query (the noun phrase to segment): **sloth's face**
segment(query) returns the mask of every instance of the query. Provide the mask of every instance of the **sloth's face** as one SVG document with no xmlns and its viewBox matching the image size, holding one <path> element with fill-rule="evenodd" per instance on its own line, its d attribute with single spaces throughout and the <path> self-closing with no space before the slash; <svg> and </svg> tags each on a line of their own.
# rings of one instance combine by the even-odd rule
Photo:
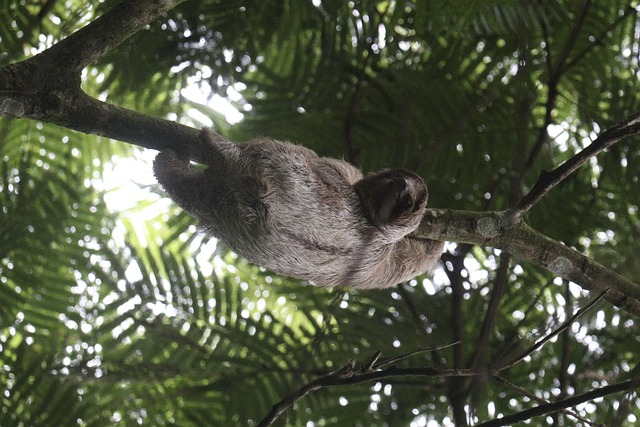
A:
<svg viewBox="0 0 640 427">
<path fill-rule="evenodd" d="M 354 185 L 359 196 L 367 218 L 375 225 L 382 226 L 391 224 L 404 225 L 407 218 L 413 218 L 418 211 L 420 215 L 426 206 L 428 192 L 423 180 L 416 173 L 403 169 L 390 169 L 366 177 Z"/>
</svg>

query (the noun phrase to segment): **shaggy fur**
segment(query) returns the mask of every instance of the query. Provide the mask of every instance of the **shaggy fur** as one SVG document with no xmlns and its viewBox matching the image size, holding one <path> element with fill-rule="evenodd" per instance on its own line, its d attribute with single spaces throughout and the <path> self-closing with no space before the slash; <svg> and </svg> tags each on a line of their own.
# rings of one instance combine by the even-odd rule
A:
<svg viewBox="0 0 640 427">
<path fill-rule="evenodd" d="M 387 170 L 364 178 L 360 170 L 345 161 L 322 157 L 301 146 L 268 139 L 261 139 L 245 144 L 235 144 L 206 129 L 202 133 L 202 151 L 206 160 L 206 168 L 197 168 L 171 151 L 159 152 L 154 163 L 154 172 L 159 182 L 178 205 L 197 218 L 205 230 L 223 241 L 238 254 L 277 273 L 328 286 L 345 285 L 361 288 L 383 288 L 405 281 L 434 267 L 443 249 L 443 243 L 409 236 L 418 226 L 426 208 L 427 190 L 422 179 L 412 172 L 400 169 Z"/>
</svg>

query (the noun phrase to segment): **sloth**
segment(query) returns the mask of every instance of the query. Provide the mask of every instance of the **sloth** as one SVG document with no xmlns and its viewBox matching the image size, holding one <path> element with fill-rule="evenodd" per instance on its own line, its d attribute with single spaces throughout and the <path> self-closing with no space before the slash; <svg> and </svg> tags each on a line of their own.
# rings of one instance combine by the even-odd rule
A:
<svg viewBox="0 0 640 427">
<path fill-rule="evenodd" d="M 418 227 L 426 208 L 428 193 L 425 183 L 416 173 L 403 169 L 390 169 L 366 176 L 357 168 L 346 161 L 323 157 L 302 146 L 271 139 L 260 139 L 244 144 L 235 144 L 208 129 L 202 130 L 198 149 L 204 166 L 192 164 L 189 159 L 169 150 L 162 151 L 156 156 L 153 167 L 157 180 L 172 199 L 182 208 L 197 219 L 204 230 L 223 241 L 237 254 L 276 273 L 308 281 L 321 286 L 350 286 L 358 288 L 385 288 L 408 280 L 434 267 L 441 255 L 444 243 L 410 235 Z"/>
</svg>

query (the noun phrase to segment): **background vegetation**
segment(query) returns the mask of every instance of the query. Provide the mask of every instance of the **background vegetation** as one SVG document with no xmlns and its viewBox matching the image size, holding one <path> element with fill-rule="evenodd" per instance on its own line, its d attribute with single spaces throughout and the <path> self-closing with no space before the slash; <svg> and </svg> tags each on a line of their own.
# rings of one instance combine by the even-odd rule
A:
<svg viewBox="0 0 640 427">
<path fill-rule="evenodd" d="M 180 425 L 256 425 L 274 404 L 297 388 L 352 361 L 362 367 L 380 350 L 383 360 L 431 346 L 461 342 L 446 349 L 420 353 L 395 362 L 398 366 L 483 369 L 516 356 L 566 320 L 590 298 L 577 286 L 491 248 L 450 243 L 437 272 L 390 290 L 361 292 L 344 289 L 320 289 L 266 272 L 237 258 L 224 247 L 198 233 L 191 218 L 166 203 L 156 185 L 140 180 L 136 194 L 107 187 L 110 174 L 151 168 L 144 155 L 133 147 L 33 121 L 2 118 L 0 122 L 0 388 L 0 425 Z M 588 144 L 601 131 L 640 109 L 640 13 L 638 2 L 571 0 L 553 2 L 523 1 L 206 1 L 185 2 L 88 68 L 82 83 L 85 91 L 113 103 L 196 126 L 210 125 L 237 142 L 261 135 L 300 142 L 324 155 L 343 157 L 369 171 L 400 165 L 421 173 L 430 188 L 430 207 L 497 211 L 511 206 L 532 186 L 541 170 L 553 168 Z M 323 388 L 303 398 L 277 422 L 288 425 L 384 426 L 476 424 L 538 405 L 540 400 L 557 401 L 612 383 L 637 379 L 640 344 L 637 319 L 601 301 L 550 342 L 495 378 L 488 376 L 438 378 L 404 377 L 348 386 Z M 633 137 L 614 146 L 567 179 L 530 212 L 527 223 L 636 281 L 640 275 L 640 217 L 640 144 Z M 115 3 L 79 0 L 36 2 L 20 0 L 0 4 L 0 66 L 30 57 L 94 19 Z M 534 425 L 634 425 L 640 415 L 640 401 L 633 392 L 612 394 L 561 412 L 533 419 Z M 187 96 L 195 85 L 202 94 L 225 96 L 243 115 L 243 121 L 229 125 L 222 113 Z"/>
</svg>

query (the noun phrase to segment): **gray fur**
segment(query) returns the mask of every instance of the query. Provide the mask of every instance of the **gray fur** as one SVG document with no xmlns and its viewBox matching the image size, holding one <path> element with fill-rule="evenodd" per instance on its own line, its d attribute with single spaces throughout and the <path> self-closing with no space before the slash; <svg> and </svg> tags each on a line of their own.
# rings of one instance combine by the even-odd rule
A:
<svg viewBox="0 0 640 427">
<path fill-rule="evenodd" d="M 365 187 L 361 171 L 345 161 L 322 157 L 305 147 L 268 139 L 261 139 L 245 144 L 234 144 L 205 128 L 201 138 L 203 156 L 206 160 L 206 168 L 196 168 L 170 151 L 160 152 L 153 163 L 156 178 L 175 202 L 198 219 L 206 231 L 219 238 L 240 255 L 275 272 L 327 286 L 346 285 L 362 288 L 383 288 L 405 281 L 432 268 L 440 257 L 444 243 L 408 236 L 418 226 L 426 206 L 426 187 L 419 177 L 408 179 L 412 191 L 423 191 L 424 198 L 413 212 L 401 216 L 388 224 L 375 224 L 371 219 L 371 212 L 354 185 Z"/>
</svg>

